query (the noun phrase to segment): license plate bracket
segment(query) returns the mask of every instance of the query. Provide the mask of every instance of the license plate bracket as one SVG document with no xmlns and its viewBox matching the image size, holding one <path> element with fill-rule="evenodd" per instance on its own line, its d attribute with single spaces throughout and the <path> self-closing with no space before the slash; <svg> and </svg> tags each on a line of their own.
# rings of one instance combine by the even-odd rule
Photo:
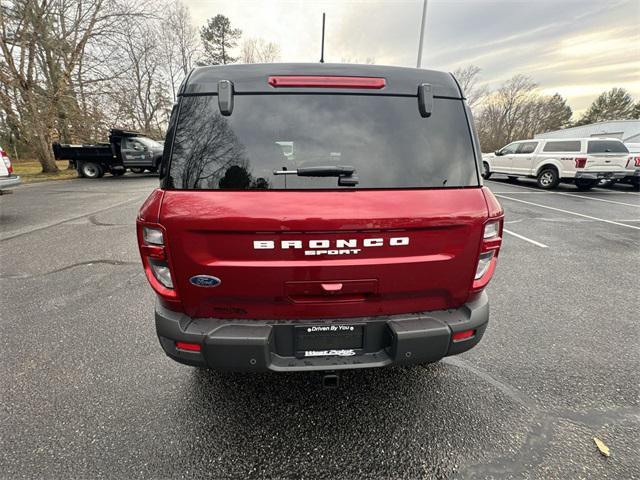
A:
<svg viewBox="0 0 640 480">
<path fill-rule="evenodd" d="M 298 358 L 306 357 L 329 356 L 350 356 L 358 354 L 363 349 L 364 343 L 364 325 L 360 324 L 339 324 L 328 324 L 304 325 L 294 327 L 294 350 Z"/>
</svg>

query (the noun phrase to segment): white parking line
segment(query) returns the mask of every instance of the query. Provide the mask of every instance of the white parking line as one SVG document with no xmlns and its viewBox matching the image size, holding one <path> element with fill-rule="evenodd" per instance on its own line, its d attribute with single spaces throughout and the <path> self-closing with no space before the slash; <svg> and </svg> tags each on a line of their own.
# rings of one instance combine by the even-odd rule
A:
<svg viewBox="0 0 640 480">
<path fill-rule="evenodd" d="M 550 194 L 581 198 L 590 200 L 603 202 L 622 205 L 631 207 L 640 208 L 640 202 L 635 204 L 631 204 L 622 202 L 614 201 L 582 195 L 570 193 L 563 192 L 547 191 L 540 192 L 535 190 L 531 187 L 510 184 L 509 186 L 524 189 L 529 191 L 532 193 L 546 193 Z M 508 194 L 517 192 L 499 192 Z M 629 192 L 620 192 L 623 193 L 631 193 Z"/>
<path fill-rule="evenodd" d="M 544 248 L 548 248 L 548 246 L 546 245 L 526 237 L 511 231 L 503 228 L 503 232 L 511 235 L 518 238 L 533 244 L 539 247 Z"/>
<path fill-rule="evenodd" d="M 593 220 L 625 227 L 633 229 L 640 230 L 640 226 L 635 226 L 610 220 L 603 219 L 571 211 L 545 205 L 535 203 L 513 198 L 498 194 L 497 197 L 534 206 L 564 213 L 581 217 L 586 218 Z"/>
</svg>

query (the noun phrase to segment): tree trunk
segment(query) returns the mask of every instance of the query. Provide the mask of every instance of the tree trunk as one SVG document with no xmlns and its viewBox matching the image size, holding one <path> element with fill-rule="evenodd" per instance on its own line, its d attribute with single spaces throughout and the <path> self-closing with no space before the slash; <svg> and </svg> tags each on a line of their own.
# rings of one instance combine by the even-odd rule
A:
<svg viewBox="0 0 640 480">
<path fill-rule="evenodd" d="M 56 164 L 52 149 L 50 135 L 48 131 L 45 133 L 41 130 L 37 135 L 37 141 L 35 147 L 35 151 L 37 158 L 41 165 L 43 173 L 56 173 L 60 171 Z M 46 126 L 42 129 L 46 130 Z"/>
</svg>

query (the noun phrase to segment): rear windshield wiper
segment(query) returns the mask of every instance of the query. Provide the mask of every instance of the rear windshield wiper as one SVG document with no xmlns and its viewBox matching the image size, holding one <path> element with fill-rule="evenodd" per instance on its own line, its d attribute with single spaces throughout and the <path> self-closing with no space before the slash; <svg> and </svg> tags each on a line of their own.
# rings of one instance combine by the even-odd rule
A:
<svg viewBox="0 0 640 480">
<path fill-rule="evenodd" d="M 354 174 L 356 169 L 352 166 L 334 165 L 336 166 L 323 166 L 303 167 L 292 170 L 285 169 L 281 170 L 276 170 L 272 173 L 275 175 L 293 175 L 307 177 L 338 177 L 338 186 L 354 186 L 358 184 L 358 178 Z"/>
</svg>

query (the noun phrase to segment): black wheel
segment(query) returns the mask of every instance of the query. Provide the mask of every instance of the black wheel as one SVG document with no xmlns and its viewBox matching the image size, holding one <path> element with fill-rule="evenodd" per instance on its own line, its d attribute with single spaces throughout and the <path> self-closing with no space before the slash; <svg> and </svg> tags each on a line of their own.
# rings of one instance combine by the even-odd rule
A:
<svg viewBox="0 0 640 480">
<path fill-rule="evenodd" d="M 575 184 L 578 190 L 582 191 L 586 191 L 590 190 L 598 184 L 598 180 L 579 179 L 575 179 Z"/>
<path fill-rule="evenodd" d="M 129 169 L 134 173 L 139 174 L 144 172 L 146 170 L 142 167 L 133 167 Z"/>
<path fill-rule="evenodd" d="M 111 172 L 110 172 L 112 175 L 117 177 L 122 176 L 126 173 L 126 171 L 125 169 L 122 169 L 118 170 L 111 170 Z"/>
<path fill-rule="evenodd" d="M 482 176 L 484 179 L 488 179 L 491 177 L 491 173 L 489 169 L 489 166 L 487 162 L 483 162 Z"/>
<path fill-rule="evenodd" d="M 509 183 L 514 183 L 516 182 L 518 177 L 514 176 L 508 176 L 508 179 L 507 179 Z"/>
<path fill-rule="evenodd" d="M 102 177 L 104 174 L 102 167 L 98 164 L 91 162 L 83 162 L 79 167 L 79 172 L 83 178 L 89 178 L 93 179 Z"/>
<path fill-rule="evenodd" d="M 537 183 L 539 187 L 543 189 L 548 190 L 556 188 L 560 181 L 559 177 L 558 172 L 554 167 L 544 167 L 539 173 L 537 177 Z"/>
</svg>

